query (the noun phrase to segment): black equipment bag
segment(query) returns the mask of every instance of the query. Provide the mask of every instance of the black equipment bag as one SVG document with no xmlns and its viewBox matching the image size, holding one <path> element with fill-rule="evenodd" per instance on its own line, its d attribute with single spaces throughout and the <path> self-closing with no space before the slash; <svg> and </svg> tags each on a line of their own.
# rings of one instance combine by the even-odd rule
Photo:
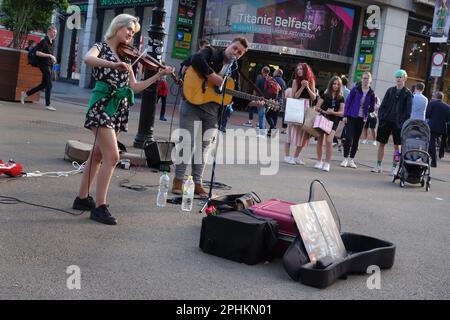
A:
<svg viewBox="0 0 450 320">
<path fill-rule="evenodd" d="M 229 211 L 216 215 L 209 215 L 203 218 L 202 223 L 199 246 L 204 252 L 227 259 L 252 265 L 272 259 L 274 249 L 277 239 L 278 226 L 276 221 L 271 219 L 254 216 L 250 211 L 245 209 L 241 211 Z"/>
</svg>

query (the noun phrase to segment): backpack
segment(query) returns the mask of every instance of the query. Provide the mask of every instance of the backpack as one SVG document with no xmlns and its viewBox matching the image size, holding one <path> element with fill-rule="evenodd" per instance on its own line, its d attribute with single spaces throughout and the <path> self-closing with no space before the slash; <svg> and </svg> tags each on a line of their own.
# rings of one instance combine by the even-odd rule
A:
<svg viewBox="0 0 450 320">
<path fill-rule="evenodd" d="M 37 46 L 36 46 L 32 48 L 31 48 L 28 53 L 28 64 L 29 64 L 34 67 L 39 67 L 39 58 L 36 54 L 37 50 Z"/>
<path fill-rule="evenodd" d="M 278 97 L 280 90 L 281 92 L 281 87 L 279 83 L 273 78 L 269 76 L 267 76 L 264 83 L 264 88 L 263 93 L 265 98 L 271 99 L 275 99 Z"/>
</svg>

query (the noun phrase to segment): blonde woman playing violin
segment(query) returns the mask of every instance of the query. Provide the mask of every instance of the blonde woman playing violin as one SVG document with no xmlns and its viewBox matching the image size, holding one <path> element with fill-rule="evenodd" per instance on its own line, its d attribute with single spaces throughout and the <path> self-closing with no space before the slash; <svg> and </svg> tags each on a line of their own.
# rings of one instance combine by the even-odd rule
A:
<svg viewBox="0 0 450 320">
<path fill-rule="evenodd" d="M 113 171 L 119 159 L 119 152 L 117 142 L 117 135 L 123 131 L 127 132 L 129 108 L 134 102 L 134 94 L 142 91 L 165 75 L 173 73 L 173 68 L 169 67 L 159 70 L 157 74 L 143 81 L 136 81 L 131 65 L 126 61 L 122 61 L 117 54 L 117 49 L 120 44 L 130 44 L 135 33 L 141 29 L 136 17 L 126 14 L 120 14 L 113 19 L 105 35 L 104 42 L 95 43 L 85 56 L 84 62 L 93 68 L 93 75 L 96 81 L 88 106 L 84 127 L 92 131 L 94 138 L 94 146 L 86 163 L 78 194 L 73 204 L 73 208 L 77 210 L 91 210 L 90 218 L 101 223 L 112 225 L 117 224 L 117 219 L 110 214 L 107 204 L 107 194 Z M 96 177 L 96 202 L 89 194 L 89 188 Z"/>
</svg>

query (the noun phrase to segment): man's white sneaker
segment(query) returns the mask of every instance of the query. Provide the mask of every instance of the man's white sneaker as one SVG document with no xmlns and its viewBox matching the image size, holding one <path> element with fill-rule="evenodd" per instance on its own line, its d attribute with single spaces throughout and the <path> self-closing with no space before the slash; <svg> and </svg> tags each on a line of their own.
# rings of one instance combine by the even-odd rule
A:
<svg viewBox="0 0 450 320">
<path fill-rule="evenodd" d="M 340 166 L 343 167 L 347 167 L 348 165 L 348 159 L 347 158 L 343 158 L 345 159 L 341 162 Z"/>
<path fill-rule="evenodd" d="M 362 144 L 367 144 L 367 139 L 364 139 L 362 142 Z"/>
<path fill-rule="evenodd" d="M 378 173 L 382 173 L 382 168 L 381 166 L 377 164 L 374 168 L 371 169 L 371 172 Z"/>
<path fill-rule="evenodd" d="M 353 168 L 357 168 L 357 167 L 353 159 L 350 159 L 348 163 L 349 167 Z"/>
<path fill-rule="evenodd" d="M 56 109 L 54 107 L 50 106 L 46 106 L 46 109 L 50 111 L 56 111 Z"/>
<path fill-rule="evenodd" d="M 21 94 L 21 99 L 20 97 L 21 104 L 24 104 L 25 102 L 25 98 L 26 100 L 27 96 L 26 92 L 22 91 Z"/>
<path fill-rule="evenodd" d="M 323 165 L 323 162 L 321 161 L 317 161 L 315 165 L 314 164 L 314 168 L 318 169 L 322 169 Z"/>
<path fill-rule="evenodd" d="M 305 163 L 303 159 L 304 158 L 295 158 L 294 160 L 296 164 L 301 165 L 305 165 Z"/>
<path fill-rule="evenodd" d="M 330 171 L 330 164 L 325 162 L 323 165 L 323 166 L 322 170 L 328 172 Z"/>
<path fill-rule="evenodd" d="M 373 141 L 372 144 L 373 146 L 377 146 L 377 141 Z"/>
</svg>

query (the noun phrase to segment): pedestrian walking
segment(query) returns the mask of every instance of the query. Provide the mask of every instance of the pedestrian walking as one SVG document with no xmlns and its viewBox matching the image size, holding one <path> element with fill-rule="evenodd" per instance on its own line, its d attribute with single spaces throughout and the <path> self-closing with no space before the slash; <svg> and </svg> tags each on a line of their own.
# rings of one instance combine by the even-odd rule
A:
<svg viewBox="0 0 450 320">
<path fill-rule="evenodd" d="M 431 134 L 431 138 L 429 146 L 429 153 L 431 157 L 431 167 L 437 167 L 436 146 L 436 140 L 440 138 L 444 135 L 446 135 L 447 129 L 447 122 L 450 121 L 450 106 L 443 102 L 444 94 L 439 91 L 435 93 L 435 100 L 433 100 L 428 104 L 426 112 L 426 119 L 428 119 L 428 123 L 430 128 Z"/>
<path fill-rule="evenodd" d="M 53 45 L 57 34 L 57 28 L 52 24 L 47 30 L 47 35 L 37 45 L 36 51 L 36 55 L 39 59 L 39 68 L 42 74 L 42 78 L 41 83 L 37 86 L 27 91 L 21 91 L 21 103 L 24 104 L 26 99 L 30 96 L 44 89 L 45 89 L 45 98 L 46 110 L 53 111 L 57 110 L 51 105 L 52 74 L 53 66 L 57 61 L 56 57 L 53 55 L 54 49 Z"/>
</svg>

